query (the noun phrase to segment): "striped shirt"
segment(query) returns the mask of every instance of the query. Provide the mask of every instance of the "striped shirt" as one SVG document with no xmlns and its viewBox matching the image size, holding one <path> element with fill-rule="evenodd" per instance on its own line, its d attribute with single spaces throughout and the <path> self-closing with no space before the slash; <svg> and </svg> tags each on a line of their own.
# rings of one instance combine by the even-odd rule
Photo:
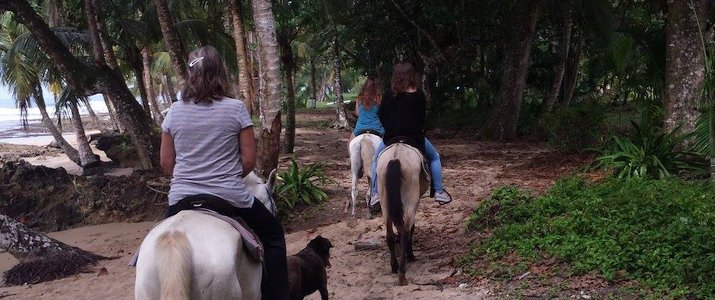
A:
<svg viewBox="0 0 715 300">
<path fill-rule="evenodd" d="M 171 182 L 169 196 L 169 205 L 173 205 L 185 197 L 201 194 L 209 194 L 219 197 L 228 201 L 233 205 L 240 208 L 250 208 L 253 204 L 253 197 L 247 189 L 242 179 L 242 166 L 240 160 L 239 133 L 242 129 L 253 126 L 251 119 L 243 102 L 235 99 L 226 98 L 222 100 L 196 104 L 192 101 L 178 101 L 172 104 L 162 125 L 162 130 L 173 137 L 176 156 L 176 161 Z"/>
</svg>

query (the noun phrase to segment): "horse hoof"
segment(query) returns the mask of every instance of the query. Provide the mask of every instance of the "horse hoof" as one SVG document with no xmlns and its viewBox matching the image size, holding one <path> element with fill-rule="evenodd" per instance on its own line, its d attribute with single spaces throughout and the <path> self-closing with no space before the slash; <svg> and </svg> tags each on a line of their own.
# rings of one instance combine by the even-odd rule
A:
<svg viewBox="0 0 715 300">
<path fill-rule="evenodd" d="M 400 274 L 399 276 L 399 280 L 398 285 L 400 286 L 404 286 L 408 284 L 408 282 L 405 275 L 404 274 Z"/>
</svg>

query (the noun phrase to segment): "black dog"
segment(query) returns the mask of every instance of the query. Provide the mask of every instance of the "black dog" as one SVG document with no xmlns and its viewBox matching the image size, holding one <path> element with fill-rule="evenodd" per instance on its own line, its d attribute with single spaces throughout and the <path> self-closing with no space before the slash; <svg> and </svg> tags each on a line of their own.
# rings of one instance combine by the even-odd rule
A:
<svg viewBox="0 0 715 300">
<path fill-rule="evenodd" d="M 329 256 L 330 258 L 329 250 L 333 246 L 329 240 L 320 236 L 318 236 L 310 241 L 306 247 L 297 254 L 287 258 L 289 276 L 290 298 L 292 300 L 302 299 L 306 296 L 318 290 L 320 291 L 321 297 L 324 300 L 328 299 L 327 282 L 326 267 L 330 267 Z"/>
</svg>

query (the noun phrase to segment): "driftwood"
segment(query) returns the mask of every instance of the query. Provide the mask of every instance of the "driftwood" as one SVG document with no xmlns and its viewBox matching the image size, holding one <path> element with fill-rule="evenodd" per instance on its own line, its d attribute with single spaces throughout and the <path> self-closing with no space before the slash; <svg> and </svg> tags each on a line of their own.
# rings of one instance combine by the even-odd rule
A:
<svg viewBox="0 0 715 300">
<path fill-rule="evenodd" d="M 0 249 L 5 250 L 21 262 L 3 274 L 4 284 L 17 285 L 28 283 L 37 283 L 56 279 L 87 271 L 90 265 L 94 265 L 100 260 L 109 258 L 91 253 L 76 247 L 70 246 L 31 229 L 19 222 L 5 215 L 0 214 Z"/>
</svg>

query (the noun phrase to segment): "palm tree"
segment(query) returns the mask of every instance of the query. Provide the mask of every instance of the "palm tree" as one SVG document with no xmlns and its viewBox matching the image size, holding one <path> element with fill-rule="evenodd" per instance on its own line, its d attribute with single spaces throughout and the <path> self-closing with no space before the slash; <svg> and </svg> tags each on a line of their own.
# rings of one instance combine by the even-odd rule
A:
<svg viewBox="0 0 715 300">
<path fill-rule="evenodd" d="M 47 111 L 44 99 L 42 93 L 40 76 L 38 70 L 42 68 L 37 65 L 41 62 L 36 59 L 29 59 L 24 53 L 21 48 L 23 44 L 22 42 L 27 36 L 26 29 L 14 21 L 10 12 L 0 15 L 0 52 L 0 81 L 9 86 L 18 106 L 23 111 L 30 106 L 32 99 L 38 108 L 42 117 L 42 122 L 53 137 L 60 148 L 67 155 L 70 160 L 78 165 L 81 165 L 80 157 L 78 151 L 67 142 L 52 121 Z"/>
<path fill-rule="evenodd" d="M 80 99 L 71 88 L 65 88 L 58 98 L 56 100 L 56 111 L 59 117 L 62 110 L 68 108 L 71 113 L 71 117 L 78 146 L 80 161 L 80 166 L 84 168 L 88 168 L 96 166 L 100 162 L 98 156 L 94 154 L 89 144 L 78 107 Z"/>
<path fill-rule="evenodd" d="M 280 79 L 280 62 L 274 17 L 270 0 L 252 0 L 253 16 L 260 46 L 259 51 L 261 66 L 260 96 L 261 127 L 258 145 L 258 159 L 256 169 L 261 176 L 267 178 L 272 170 L 277 167 L 280 147 L 281 120 L 280 115 L 280 95 L 279 91 Z"/>
<path fill-rule="evenodd" d="M 151 121 L 141 108 L 128 88 L 124 79 L 105 66 L 87 65 L 73 55 L 67 47 L 62 43 L 45 22 L 34 10 L 30 4 L 24 0 L 0 1 L 0 10 L 13 11 L 18 21 L 27 27 L 34 37 L 34 52 L 44 51 L 49 56 L 63 78 L 64 82 L 68 83 L 74 90 L 83 95 L 88 95 L 100 93 L 110 96 L 116 109 L 121 122 L 125 125 L 143 167 L 148 169 L 158 167 L 158 161 L 156 153 L 158 149 L 154 133 L 150 128 Z"/>
<path fill-rule="evenodd" d="M 160 111 L 155 93 L 153 87 L 151 67 L 151 55 L 150 51 L 146 46 L 142 50 L 143 72 L 143 79 L 149 104 L 150 104 L 152 113 L 154 118 L 154 121 L 160 124 L 163 122 L 163 117 Z"/>
<path fill-rule="evenodd" d="M 231 0 L 228 9 L 230 18 L 231 18 L 233 30 L 233 37 L 235 42 L 236 54 L 239 73 L 240 97 L 246 104 L 251 115 L 253 115 L 253 111 L 255 98 L 254 92 L 253 83 L 246 45 L 243 24 L 243 20 L 240 0 Z"/>
</svg>

